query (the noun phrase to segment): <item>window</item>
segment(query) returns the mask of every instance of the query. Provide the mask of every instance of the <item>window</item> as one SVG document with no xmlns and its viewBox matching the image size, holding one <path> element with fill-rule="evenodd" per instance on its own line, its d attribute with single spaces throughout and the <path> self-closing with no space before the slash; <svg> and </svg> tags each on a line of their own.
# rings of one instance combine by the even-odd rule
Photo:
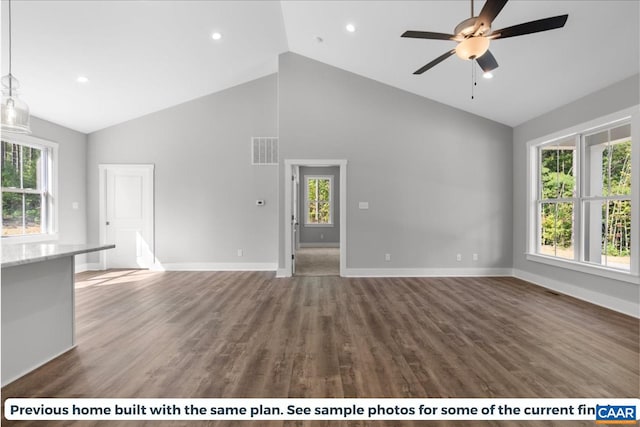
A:
<svg viewBox="0 0 640 427">
<path fill-rule="evenodd" d="M 576 178 L 575 173 L 576 147 L 575 138 L 570 138 L 565 140 L 543 145 L 539 147 L 539 193 L 538 208 L 540 219 L 539 252 L 545 255 L 549 255 L 563 258 L 574 259 L 574 208 L 576 201 Z"/>
<path fill-rule="evenodd" d="M 589 262 L 619 269 L 629 270 L 631 254 L 631 127 L 629 123 L 584 135 L 584 151 L 585 175 L 583 205 L 583 212 L 585 232 L 585 242 L 584 259 Z"/>
<path fill-rule="evenodd" d="M 333 180 L 333 176 L 305 176 L 305 204 L 306 208 L 305 217 L 305 225 L 333 225 L 333 217 L 332 197 L 333 189 L 332 184 Z"/>
<path fill-rule="evenodd" d="M 55 145 L 35 138 L 24 136 L 17 140 L 3 137 L 1 143 L 2 170 L 1 179 L 2 201 L 2 238 L 51 234 L 54 232 L 53 185 L 53 161 Z"/>
<path fill-rule="evenodd" d="M 637 224 L 632 221 L 632 178 L 632 158 L 631 119 L 626 119 L 601 127 L 588 130 L 553 140 L 531 144 L 533 193 L 530 223 L 534 228 L 530 234 L 530 252 L 559 260 L 616 270 L 637 273 L 638 266 L 632 266 L 632 240 L 637 237 Z"/>
</svg>

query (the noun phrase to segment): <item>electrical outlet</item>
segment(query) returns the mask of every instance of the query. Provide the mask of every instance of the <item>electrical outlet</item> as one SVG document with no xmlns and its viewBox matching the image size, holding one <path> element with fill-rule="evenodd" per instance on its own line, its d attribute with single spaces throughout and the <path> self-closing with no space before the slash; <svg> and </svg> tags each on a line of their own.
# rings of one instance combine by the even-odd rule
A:
<svg viewBox="0 0 640 427">
<path fill-rule="evenodd" d="M 322 232 L 320 235 L 320 239 L 323 240 L 324 239 L 324 235 Z"/>
<path fill-rule="evenodd" d="M 238 257 L 242 257 L 243 255 L 243 249 L 238 249 L 237 251 L 237 255 Z"/>
<path fill-rule="evenodd" d="M 385 253 L 385 261 L 391 261 L 391 254 L 387 253 L 386 255 Z"/>
<path fill-rule="evenodd" d="M 460 261 L 462 261 L 462 256 L 461 254 L 457 254 L 456 256 L 456 260 L 459 262 Z"/>
<path fill-rule="evenodd" d="M 475 261 L 478 261 L 479 258 L 477 253 L 474 253 L 472 258 L 474 262 Z"/>
</svg>

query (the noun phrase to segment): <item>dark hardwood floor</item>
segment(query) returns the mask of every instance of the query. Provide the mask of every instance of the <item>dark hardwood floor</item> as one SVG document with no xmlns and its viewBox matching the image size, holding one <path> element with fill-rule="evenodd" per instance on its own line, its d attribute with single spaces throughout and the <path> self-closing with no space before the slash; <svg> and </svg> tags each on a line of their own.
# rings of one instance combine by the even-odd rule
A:
<svg viewBox="0 0 640 427">
<path fill-rule="evenodd" d="M 76 295 L 77 347 L 1 390 L 3 400 L 9 397 L 412 397 L 640 397 L 639 320 L 511 278 L 379 278 L 301 277 L 276 280 L 270 272 L 175 272 L 111 271 L 78 275 Z M 270 426 L 456 426 L 463 422 L 204 422 L 59 422 L 10 422 L 3 418 L 2 425 L 109 426 L 163 425 Z M 539 422 L 476 422 L 463 425 L 505 426 L 595 425 L 592 421 L 563 423 Z"/>
</svg>

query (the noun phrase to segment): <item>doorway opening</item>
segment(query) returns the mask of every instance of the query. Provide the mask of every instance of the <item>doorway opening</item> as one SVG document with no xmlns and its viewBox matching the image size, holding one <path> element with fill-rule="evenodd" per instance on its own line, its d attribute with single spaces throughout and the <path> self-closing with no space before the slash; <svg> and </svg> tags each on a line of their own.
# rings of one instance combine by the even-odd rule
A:
<svg viewBox="0 0 640 427">
<path fill-rule="evenodd" d="M 294 276 L 340 276 L 340 247 L 300 247 L 295 252 L 295 267 Z"/>
<path fill-rule="evenodd" d="M 285 269 L 286 277 L 294 276 L 310 276 L 345 275 L 346 265 L 346 173 L 347 160 L 306 159 L 304 160 L 285 160 Z"/>
</svg>

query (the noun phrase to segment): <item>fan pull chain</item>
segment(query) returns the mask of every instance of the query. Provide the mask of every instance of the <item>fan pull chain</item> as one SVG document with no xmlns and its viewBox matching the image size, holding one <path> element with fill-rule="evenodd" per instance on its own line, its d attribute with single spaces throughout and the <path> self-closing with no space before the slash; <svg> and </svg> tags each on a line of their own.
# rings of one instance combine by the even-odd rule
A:
<svg viewBox="0 0 640 427">
<path fill-rule="evenodd" d="M 471 86 L 471 99 L 473 100 L 475 99 L 474 95 L 474 91 L 475 87 L 477 84 L 476 73 L 476 69 L 474 65 L 474 61 L 476 60 L 471 60 L 472 72 L 471 75 L 471 81 L 472 85 Z"/>
</svg>

